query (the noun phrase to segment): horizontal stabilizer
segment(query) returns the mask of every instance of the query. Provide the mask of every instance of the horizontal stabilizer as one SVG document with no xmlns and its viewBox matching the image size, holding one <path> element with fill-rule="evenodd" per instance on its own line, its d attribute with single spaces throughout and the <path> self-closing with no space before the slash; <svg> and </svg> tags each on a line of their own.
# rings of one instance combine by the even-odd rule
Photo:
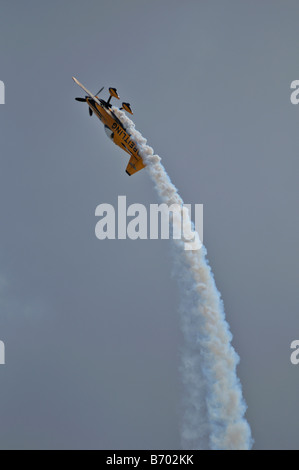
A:
<svg viewBox="0 0 299 470">
<path fill-rule="evenodd" d="M 132 111 L 129 103 L 122 103 L 122 109 L 123 109 L 129 113 L 133 115 L 133 112 Z"/>
<path fill-rule="evenodd" d="M 109 88 L 109 92 L 111 96 L 116 98 L 119 99 L 120 99 L 118 94 L 116 88 Z"/>
</svg>

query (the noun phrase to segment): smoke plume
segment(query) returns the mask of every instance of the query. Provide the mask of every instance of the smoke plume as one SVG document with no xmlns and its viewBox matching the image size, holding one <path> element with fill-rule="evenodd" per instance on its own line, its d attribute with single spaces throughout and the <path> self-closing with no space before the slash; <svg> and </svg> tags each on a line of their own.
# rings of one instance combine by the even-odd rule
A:
<svg viewBox="0 0 299 470">
<path fill-rule="evenodd" d="M 239 358 L 231 344 L 232 337 L 227 323 L 220 294 L 216 287 L 213 275 L 207 260 L 205 247 L 195 251 L 184 250 L 183 240 L 174 240 L 174 265 L 181 292 L 181 325 L 184 338 L 181 366 L 181 372 L 184 389 L 184 409 L 181 435 L 183 449 L 202 449 L 206 448 L 222 450 L 229 449 L 235 450 L 250 449 L 252 444 L 250 427 L 244 417 L 246 409 L 241 387 L 236 371 Z M 135 129 L 135 125 L 120 109 L 112 107 L 114 112 L 137 144 L 141 156 L 158 194 L 160 201 L 168 205 L 177 204 L 180 211 L 184 211 L 183 201 L 164 168 L 159 157 L 147 143 L 146 139 Z M 188 213 L 183 217 L 189 217 Z"/>
</svg>

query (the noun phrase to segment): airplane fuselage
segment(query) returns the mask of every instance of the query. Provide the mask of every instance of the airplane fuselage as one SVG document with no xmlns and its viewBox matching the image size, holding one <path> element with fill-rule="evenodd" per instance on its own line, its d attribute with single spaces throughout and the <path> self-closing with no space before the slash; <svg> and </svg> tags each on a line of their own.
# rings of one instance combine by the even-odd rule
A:
<svg viewBox="0 0 299 470">
<path fill-rule="evenodd" d="M 139 152 L 136 144 L 128 132 L 124 128 L 123 124 L 121 122 L 113 112 L 110 104 L 101 99 L 99 101 L 101 102 L 101 106 L 91 98 L 87 98 L 86 100 L 90 108 L 96 116 L 100 119 L 103 124 L 111 130 L 111 140 L 117 145 L 128 153 L 134 157 L 135 156 L 139 161 L 140 157 Z"/>
<path fill-rule="evenodd" d="M 113 111 L 110 101 L 112 97 L 119 99 L 116 88 L 109 88 L 110 96 L 107 102 L 90 93 L 74 76 L 73 79 L 77 85 L 84 90 L 87 95 L 85 98 L 74 98 L 80 102 L 86 102 L 89 107 L 90 115 L 95 114 L 104 125 L 105 131 L 110 139 L 118 146 L 129 154 L 130 158 L 126 168 L 126 174 L 131 175 L 146 167 L 139 152 L 138 146 L 134 139 L 126 129 L 121 121 Z M 129 103 L 122 102 L 122 109 L 132 114 L 132 111 Z M 103 88 L 97 93 L 99 94 Z"/>
</svg>

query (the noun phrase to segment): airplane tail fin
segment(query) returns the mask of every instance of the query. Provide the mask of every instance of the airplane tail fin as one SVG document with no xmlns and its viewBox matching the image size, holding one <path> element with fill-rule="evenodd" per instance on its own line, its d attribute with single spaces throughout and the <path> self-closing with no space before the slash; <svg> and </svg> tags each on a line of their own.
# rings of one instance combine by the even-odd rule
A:
<svg viewBox="0 0 299 470">
<path fill-rule="evenodd" d="M 141 169 L 145 168 L 145 164 L 144 166 L 141 156 L 140 158 L 138 158 L 133 155 L 132 155 L 130 159 L 126 169 L 126 173 L 130 176 L 135 173 L 141 170 Z"/>
</svg>

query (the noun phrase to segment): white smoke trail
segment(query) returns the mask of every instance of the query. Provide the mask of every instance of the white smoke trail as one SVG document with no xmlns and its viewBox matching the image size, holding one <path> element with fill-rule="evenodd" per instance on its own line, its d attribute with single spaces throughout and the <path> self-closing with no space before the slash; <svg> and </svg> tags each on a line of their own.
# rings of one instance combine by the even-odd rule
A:
<svg viewBox="0 0 299 470">
<path fill-rule="evenodd" d="M 196 251 L 185 251 L 182 240 L 174 240 L 175 248 L 175 266 L 182 294 L 181 308 L 182 328 L 185 341 L 182 360 L 182 378 L 185 389 L 185 407 L 182 430 L 182 444 L 185 449 L 197 449 L 201 448 L 243 450 L 250 449 L 252 444 L 250 427 L 244 417 L 246 406 L 243 400 L 241 386 L 236 374 L 236 369 L 239 359 L 231 344 L 232 336 L 225 318 L 222 300 L 215 284 L 213 275 L 206 259 L 206 251 L 204 247 Z M 182 208 L 183 202 L 162 164 L 159 156 L 154 154 L 153 149 L 147 145 L 146 140 L 135 128 L 134 123 L 118 108 L 112 109 L 138 145 L 140 154 L 153 181 L 161 201 L 167 205 L 178 204 Z"/>
</svg>

